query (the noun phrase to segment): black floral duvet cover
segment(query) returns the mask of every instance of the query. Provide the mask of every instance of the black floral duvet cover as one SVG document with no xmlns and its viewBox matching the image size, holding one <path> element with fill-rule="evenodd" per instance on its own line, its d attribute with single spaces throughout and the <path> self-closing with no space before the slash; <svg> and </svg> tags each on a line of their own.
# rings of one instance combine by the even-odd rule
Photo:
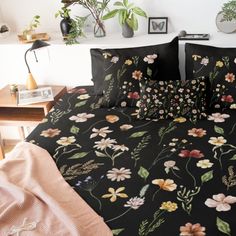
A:
<svg viewBox="0 0 236 236">
<path fill-rule="evenodd" d="M 27 137 L 27 141 L 34 143 L 49 151 L 64 178 L 71 186 L 104 220 L 111 229 L 114 235 L 137 236 L 236 236 L 236 114 L 236 110 L 212 111 L 206 119 L 193 123 L 181 117 L 174 120 L 148 121 L 137 120 L 135 108 L 116 108 L 111 109 L 99 108 L 99 97 L 91 96 L 91 88 L 77 88 L 72 93 L 67 93 L 48 115 L 42 123 Z"/>
</svg>

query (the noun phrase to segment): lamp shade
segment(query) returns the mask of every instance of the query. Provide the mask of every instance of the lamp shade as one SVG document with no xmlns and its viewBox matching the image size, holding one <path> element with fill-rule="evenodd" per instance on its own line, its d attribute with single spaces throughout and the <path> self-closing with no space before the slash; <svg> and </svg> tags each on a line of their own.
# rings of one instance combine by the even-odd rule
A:
<svg viewBox="0 0 236 236">
<path fill-rule="evenodd" d="M 49 46 L 51 45 L 41 40 L 38 40 L 34 41 L 34 42 L 31 47 L 30 50 L 30 51 L 38 49 L 44 47 Z"/>
</svg>

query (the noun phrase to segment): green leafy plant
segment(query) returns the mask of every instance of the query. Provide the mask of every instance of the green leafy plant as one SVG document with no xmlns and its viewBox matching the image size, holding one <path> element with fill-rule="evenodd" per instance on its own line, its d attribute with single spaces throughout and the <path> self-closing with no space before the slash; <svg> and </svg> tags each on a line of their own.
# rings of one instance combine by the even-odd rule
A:
<svg viewBox="0 0 236 236">
<path fill-rule="evenodd" d="M 141 8 L 136 6 L 132 3 L 129 3 L 128 0 L 124 0 L 122 1 L 118 1 L 114 3 L 114 6 L 119 7 L 109 12 L 105 15 L 104 15 L 102 19 L 105 20 L 115 17 L 117 14 L 118 16 L 120 25 L 122 26 L 123 25 L 126 23 L 135 31 L 139 30 L 138 29 L 138 20 L 136 16 L 137 15 L 144 17 L 147 17 L 147 14 Z"/>
<path fill-rule="evenodd" d="M 55 15 L 56 19 L 59 15 L 61 18 L 70 18 L 70 13 L 71 9 L 70 9 L 65 6 L 63 6 Z"/>
<path fill-rule="evenodd" d="M 29 24 L 23 32 L 24 37 L 25 36 L 32 33 L 39 25 L 40 23 L 40 17 L 39 15 L 35 15 Z"/>
<path fill-rule="evenodd" d="M 79 43 L 78 38 L 81 37 L 86 37 L 83 30 L 85 23 L 86 20 L 88 16 L 82 17 L 76 16 L 75 19 L 71 19 L 71 28 L 69 33 L 65 39 L 66 44 L 69 45 L 73 44 L 77 44 Z"/>
<path fill-rule="evenodd" d="M 236 20 L 236 0 L 232 0 L 228 2 L 223 4 L 222 10 L 223 14 L 223 20 L 221 21 L 229 21 Z"/>
</svg>

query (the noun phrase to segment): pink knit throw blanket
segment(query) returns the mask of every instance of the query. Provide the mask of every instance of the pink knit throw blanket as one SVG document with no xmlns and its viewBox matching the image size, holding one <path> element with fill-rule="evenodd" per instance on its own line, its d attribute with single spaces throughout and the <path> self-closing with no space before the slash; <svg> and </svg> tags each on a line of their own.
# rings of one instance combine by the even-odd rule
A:
<svg viewBox="0 0 236 236">
<path fill-rule="evenodd" d="M 21 236 L 51 236 L 112 236 L 111 231 L 104 222 L 102 218 L 95 213 L 86 203 L 69 185 L 63 178 L 51 157 L 47 151 L 33 144 L 23 142 L 16 146 L 6 159 L 0 161 L 0 235 L 5 236 L 10 235 Z"/>
</svg>

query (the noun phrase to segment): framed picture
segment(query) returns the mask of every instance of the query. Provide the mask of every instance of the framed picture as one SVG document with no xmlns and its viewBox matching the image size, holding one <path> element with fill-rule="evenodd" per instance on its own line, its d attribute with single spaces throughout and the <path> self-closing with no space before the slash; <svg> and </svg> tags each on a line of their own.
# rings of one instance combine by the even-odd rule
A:
<svg viewBox="0 0 236 236">
<path fill-rule="evenodd" d="M 148 33 L 151 34 L 166 34 L 168 30 L 168 17 L 149 17 L 148 22 Z"/>
</svg>

